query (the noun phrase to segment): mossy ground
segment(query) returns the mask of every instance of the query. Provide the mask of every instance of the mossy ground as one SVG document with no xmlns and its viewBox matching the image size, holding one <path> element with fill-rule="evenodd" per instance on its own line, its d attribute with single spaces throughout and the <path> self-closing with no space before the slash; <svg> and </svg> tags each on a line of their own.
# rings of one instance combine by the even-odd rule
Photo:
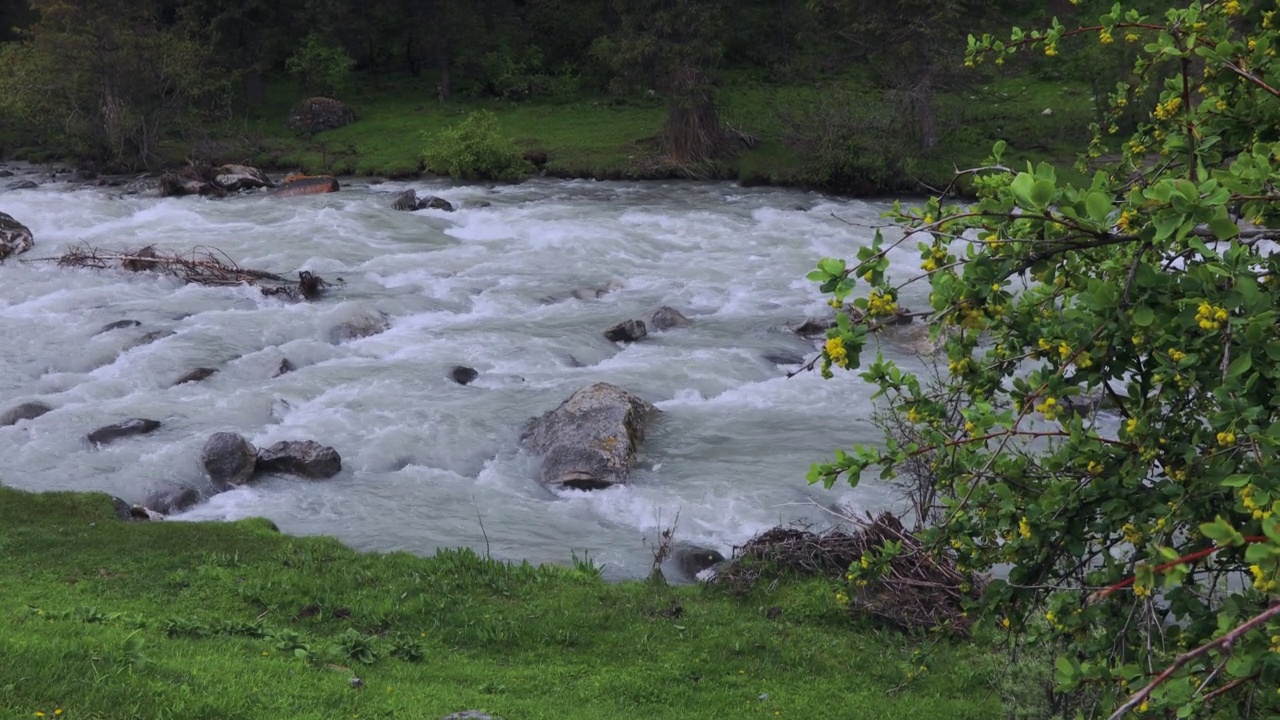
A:
<svg viewBox="0 0 1280 720">
<path fill-rule="evenodd" d="M 660 100 L 585 97 L 561 101 L 536 100 L 528 102 L 452 100 L 441 104 L 427 83 L 404 77 L 364 85 L 345 96 L 360 110 L 360 120 L 346 127 L 308 137 L 289 132 L 282 123 L 290 105 L 304 95 L 297 89 L 284 84 L 271 86 L 267 102 L 221 134 L 236 140 L 231 151 L 241 160 L 273 168 L 345 174 L 403 177 L 431 170 L 422 166 L 421 150 L 434 136 L 481 107 L 494 112 L 503 131 L 523 149 L 541 151 L 548 157 L 546 172 L 552 176 L 621 179 L 678 176 L 679 171 L 655 162 L 655 143 L 666 113 Z M 975 84 L 961 91 L 939 94 L 936 107 L 942 145 L 915 157 L 913 177 L 902 179 L 897 191 L 945 186 L 956 169 L 979 165 L 997 139 L 1008 140 L 1007 162 L 1049 159 L 1068 166 L 1093 113 L 1085 84 L 1018 76 Z M 811 161 L 786 145 L 780 108 L 795 107 L 818 94 L 838 90 L 855 96 L 874 93 L 865 81 L 854 77 L 832 80 L 821 86 L 780 86 L 742 80 L 727 81 L 717 92 L 723 118 L 761 140 L 757 147 L 740 151 L 708 171 L 721 178 L 781 185 L 805 184 Z"/>
<path fill-rule="evenodd" d="M 432 718 L 463 709 L 483 709 L 508 718 L 994 718 L 1002 715 L 999 687 L 1006 665 L 986 643 L 911 637 L 852 619 L 834 605 L 828 585 L 798 581 L 742 599 L 700 586 L 671 587 L 645 582 L 605 583 L 586 566 L 536 567 L 495 562 L 464 550 L 424 558 L 405 554 L 359 554 L 331 539 L 283 537 L 261 519 L 221 524 L 173 522 L 126 524 L 116 520 L 106 495 L 61 493 L 31 494 L 0 487 L 0 718 L 31 718 L 40 713 L 74 720 L 320 718 Z"/>
</svg>

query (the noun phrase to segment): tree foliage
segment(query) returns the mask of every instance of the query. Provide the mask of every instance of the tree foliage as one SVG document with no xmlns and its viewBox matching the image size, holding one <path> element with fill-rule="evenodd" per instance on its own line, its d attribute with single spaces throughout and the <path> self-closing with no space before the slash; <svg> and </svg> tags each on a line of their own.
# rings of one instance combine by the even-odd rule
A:
<svg viewBox="0 0 1280 720">
<path fill-rule="evenodd" d="M 1028 50 L 1054 59 L 1088 43 L 1131 45 L 1137 52 L 1131 74 L 1116 83 L 1081 165 L 1096 171 L 1086 184 L 1067 183 L 1050 164 L 1014 169 L 1001 166 L 1004 143 L 996 144 L 989 167 L 975 171 L 976 202 L 934 198 L 916 209 L 897 204 L 890 215 L 905 237 L 890 242 L 881 233 L 851 261 L 825 259 L 811 275 L 839 308 L 851 300 L 861 319 L 843 311 L 824 348 L 822 371 L 861 368 L 870 326 L 895 310 L 899 291 L 914 279 L 929 283 L 931 332 L 944 349 L 946 368 L 932 381 L 876 356 L 860 373 L 888 402 L 901 428 L 880 447 L 861 447 L 812 468 L 811 481 L 855 483 L 874 467 L 887 478 L 923 463 L 936 497 L 924 535 L 968 569 L 1007 568 L 1007 574 L 989 584 L 979 610 L 1022 642 L 1052 644 L 1060 650 L 1056 682 L 1088 714 L 1136 711 L 1164 717 L 1268 717 L 1280 711 L 1280 331 L 1280 75 L 1277 6 L 1270 1 L 1187 2 L 1154 15 L 1118 3 L 1095 21 L 969 39 L 966 65 L 992 63 Z M 905 279 L 888 274 L 889 255 L 917 242 L 922 275 Z M 1155 98 L 1130 136 L 1119 134 L 1115 121 L 1149 93 Z M 849 575 L 862 583 L 875 578 L 855 566 Z"/>
<path fill-rule="evenodd" d="M 458 125 L 431 138 L 422 155 L 427 169 L 461 179 L 515 181 L 528 175 L 533 169 L 510 138 L 501 133 L 494 114 L 485 109 L 470 114 Z"/>
</svg>

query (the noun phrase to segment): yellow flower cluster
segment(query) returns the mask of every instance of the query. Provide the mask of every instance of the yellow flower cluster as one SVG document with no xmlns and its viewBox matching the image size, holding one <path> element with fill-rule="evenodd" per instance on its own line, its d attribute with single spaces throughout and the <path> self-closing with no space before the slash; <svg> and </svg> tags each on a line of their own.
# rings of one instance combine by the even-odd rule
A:
<svg viewBox="0 0 1280 720">
<path fill-rule="evenodd" d="M 1101 30 L 1099 35 L 1099 39 L 1102 44 L 1110 44 L 1114 42 L 1113 35 L 1106 29 Z"/>
<path fill-rule="evenodd" d="M 1043 415 L 1047 421 L 1051 421 L 1055 420 L 1059 409 L 1057 401 L 1054 397 L 1048 397 L 1043 401 L 1035 406 L 1035 410 Z"/>
<path fill-rule="evenodd" d="M 1235 16 L 1240 14 L 1241 10 L 1240 3 L 1236 0 L 1227 0 L 1223 6 L 1223 12 L 1229 16 Z"/>
<path fill-rule="evenodd" d="M 1168 354 L 1171 360 L 1175 362 L 1180 362 L 1186 357 L 1186 353 L 1178 350 L 1174 348 L 1168 348 Z"/>
<path fill-rule="evenodd" d="M 1125 426 L 1126 432 L 1131 436 L 1135 434 L 1138 428 L 1138 421 L 1132 418 L 1127 420 Z"/>
<path fill-rule="evenodd" d="M 1175 96 L 1165 102 L 1158 104 L 1154 110 L 1155 117 L 1160 120 L 1169 120 L 1176 116 L 1182 105 L 1182 97 Z"/>
<path fill-rule="evenodd" d="M 1019 535 L 1024 539 L 1031 539 L 1032 535 L 1032 529 L 1027 517 L 1023 516 L 1019 523 Z"/>
<path fill-rule="evenodd" d="M 940 245 L 935 245 L 932 249 L 928 258 L 922 263 L 920 267 L 927 272 L 932 272 L 946 263 L 948 256 L 948 252 L 946 248 Z"/>
<path fill-rule="evenodd" d="M 972 366 L 972 361 L 968 358 L 948 361 L 948 370 L 951 375 L 960 376 L 968 372 Z"/>
<path fill-rule="evenodd" d="M 1130 209 L 1125 209 L 1121 214 L 1117 221 L 1117 227 L 1125 233 L 1129 233 L 1133 232 L 1133 222 L 1137 217 L 1137 213 Z"/>
<path fill-rule="evenodd" d="M 836 591 L 835 596 L 835 600 L 840 607 L 846 607 L 850 604 L 850 599 L 847 593 L 842 589 Z"/>
<path fill-rule="evenodd" d="M 1270 579 L 1267 578 L 1267 573 L 1257 564 L 1250 565 L 1250 571 L 1254 579 L 1254 587 L 1261 592 L 1269 592 L 1277 588 L 1277 584 L 1274 571 Z"/>
<path fill-rule="evenodd" d="M 847 350 L 841 337 L 834 337 L 828 339 L 825 344 L 825 351 L 829 360 L 834 364 L 842 368 L 848 368 L 849 362 Z"/>
<path fill-rule="evenodd" d="M 868 314 L 873 317 L 893 315 L 897 310 L 898 306 L 892 295 L 878 290 L 872 290 L 868 297 Z"/>
<path fill-rule="evenodd" d="M 1125 34 L 1125 41 L 1129 43 L 1137 42 L 1140 38 L 1136 33 L 1130 32 Z"/>
<path fill-rule="evenodd" d="M 1125 523 L 1122 527 L 1123 540 L 1133 545 L 1137 545 L 1141 543 L 1144 537 L 1143 533 L 1139 530 L 1131 523 Z"/>
<path fill-rule="evenodd" d="M 1234 445 L 1236 441 L 1236 437 L 1233 432 L 1227 431 L 1217 433 L 1216 438 L 1219 445 L 1226 447 Z"/>
<path fill-rule="evenodd" d="M 1050 44 L 1045 46 L 1044 53 L 1046 56 L 1053 57 L 1057 56 L 1058 52 L 1057 53 L 1056 45 Z"/>
<path fill-rule="evenodd" d="M 1200 328 L 1207 331 L 1216 331 L 1221 328 L 1221 324 L 1228 319 L 1228 314 L 1224 308 L 1201 302 L 1198 307 L 1198 311 L 1195 318 Z"/>
<path fill-rule="evenodd" d="M 1104 468 L 1103 464 L 1092 459 L 1088 464 L 1086 469 L 1089 474 L 1094 475 L 1100 475 Z"/>
<path fill-rule="evenodd" d="M 1151 596 L 1152 592 L 1151 588 L 1135 581 L 1133 588 L 1135 596 L 1139 598 L 1147 598 Z"/>
<path fill-rule="evenodd" d="M 1264 520 L 1270 518 L 1273 514 L 1273 510 L 1265 506 L 1258 504 L 1254 499 L 1254 489 L 1252 485 L 1248 485 L 1240 491 L 1241 500 L 1247 511 L 1251 512 L 1253 518 L 1259 520 Z"/>
</svg>

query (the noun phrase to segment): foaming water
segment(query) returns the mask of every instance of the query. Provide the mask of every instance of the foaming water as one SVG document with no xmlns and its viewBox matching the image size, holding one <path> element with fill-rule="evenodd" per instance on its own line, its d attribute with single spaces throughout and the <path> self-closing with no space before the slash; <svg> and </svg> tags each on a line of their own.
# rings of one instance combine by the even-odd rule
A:
<svg viewBox="0 0 1280 720">
<path fill-rule="evenodd" d="M 151 244 L 169 252 L 215 247 L 243 266 L 285 272 L 305 270 L 346 281 L 318 303 L 294 304 L 263 297 L 251 288 L 205 288 L 145 274 L 59 268 L 48 262 L 8 262 L 0 270 L 0 411 L 27 399 L 47 402 L 54 412 L 0 431 L 0 479 L 19 488 L 102 490 L 136 503 L 165 480 L 205 487 L 196 458 L 207 435 L 219 431 L 238 431 L 259 446 L 286 439 L 315 439 L 339 449 L 344 472 L 324 483 L 278 476 L 217 496 L 180 517 L 188 519 L 272 518 L 286 533 L 334 535 L 357 548 L 428 553 L 439 547 L 471 546 L 502 558 L 561 563 L 586 551 L 615 577 L 643 575 L 652 557 L 644 544 L 679 517 L 677 538 L 728 551 L 759 531 L 781 522 L 829 522 L 819 503 L 875 509 L 893 501 L 886 488 L 871 480 L 856 490 L 825 493 L 805 485 L 806 469 L 838 447 L 875 440 L 869 389 L 851 374 L 825 383 L 813 373 L 789 379 L 765 355 L 813 356 L 816 346 L 785 331 L 785 325 L 823 311 L 823 298 L 804 276 L 823 255 L 852 257 L 873 231 L 844 221 L 874 224 L 884 205 L 713 183 L 622 183 L 537 181 L 495 188 L 423 182 L 370 185 L 356 179 L 336 194 L 286 199 L 252 196 L 217 201 L 125 196 L 63 184 L 0 193 L 0 209 L 32 228 L 38 246 L 24 258 L 52 257 L 80 243 L 116 250 Z M 657 404 L 664 416 L 651 430 L 631 484 L 601 492 L 551 492 L 534 481 L 537 460 L 518 450 L 520 428 L 579 388 L 596 380 L 620 384 Z M 621 319 L 643 318 L 663 303 L 680 309 L 697 322 L 625 347 L 607 342 L 600 331 Z M 82 438 L 91 429 L 132 417 L 157 418 L 164 426 L 152 434 L 94 450 Z M 408 186 L 462 205 L 486 200 L 488 207 L 406 213 L 390 210 L 391 196 Z M 335 345 L 329 333 L 345 321 L 381 312 L 391 320 L 388 331 Z M 479 369 L 480 379 L 464 388 L 447 376 L 457 363 Z M 173 381 L 196 366 L 220 369 L 204 382 L 173 386 Z M 895 266 L 915 267 L 913 246 L 890 256 Z M 141 325 L 101 333 L 104 324 L 135 319 Z M 885 353 L 905 358 L 910 345 L 890 342 Z M 146 345 L 138 341 L 155 330 L 173 333 Z M 274 378 L 284 357 L 298 370 Z"/>
</svg>

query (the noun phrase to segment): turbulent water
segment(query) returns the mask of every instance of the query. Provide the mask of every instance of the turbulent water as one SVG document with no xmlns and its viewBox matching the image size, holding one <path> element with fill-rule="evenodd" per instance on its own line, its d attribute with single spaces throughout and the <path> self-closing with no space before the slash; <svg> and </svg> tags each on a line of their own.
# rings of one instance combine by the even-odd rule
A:
<svg viewBox="0 0 1280 720">
<path fill-rule="evenodd" d="M 272 518 L 285 533 L 334 535 L 355 548 L 429 553 L 440 547 L 469 546 L 501 558 L 562 563 L 588 552 L 613 577 L 642 575 L 652 562 L 647 544 L 678 517 L 676 538 L 723 551 L 780 522 L 828 524 L 829 516 L 810 500 L 874 509 L 894 502 L 890 491 L 875 482 L 830 493 L 807 486 L 804 472 L 836 447 L 875 439 L 869 389 L 851 373 L 824 382 L 814 372 L 791 378 L 765 355 L 813 356 L 815 345 L 786 331 L 784 326 L 826 309 L 816 287 L 803 277 L 823 255 L 852 256 L 872 232 L 844 221 L 873 223 L 884 205 L 774 189 L 744 189 L 728 184 L 535 181 L 493 188 L 428 182 L 371 184 L 353 179 L 337 194 L 296 198 L 164 199 L 63 183 L 0 193 L 0 208 L 33 229 L 37 245 L 24 259 L 54 256 L 81 242 L 112 251 L 152 244 L 167 252 L 214 246 L 243 266 L 286 273 L 303 269 L 346 282 L 318 303 L 289 303 L 247 287 L 207 288 L 159 276 L 12 261 L 0 267 L 0 412 L 24 400 L 42 400 L 54 411 L 0 430 L 0 480 L 18 488 L 100 490 L 137 503 L 164 480 L 206 488 L 197 455 L 209 433 L 240 432 L 260 447 L 284 439 L 317 439 L 342 453 L 344 471 L 327 482 L 275 476 L 212 498 L 177 519 Z M 602 491 L 553 493 L 536 483 L 536 460 L 518 449 L 523 424 L 593 381 L 610 381 L 638 393 L 665 411 L 648 435 L 631 484 Z M 618 320 L 647 317 L 662 304 L 675 306 L 697 322 L 624 346 L 606 341 L 600 331 Z M 90 429 L 133 417 L 160 419 L 158 432 L 95 449 L 83 438 Z M 484 199 L 490 207 L 408 213 L 391 210 L 391 196 L 408 186 L 459 203 Z M 380 311 L 391 319 L 388 331 L 335 345 L 329 333 L 345 320 Z M 197 366 L 221 369 L 204 382 L 172 386 L 175 379 Z M 477 382 L 461 387 L 448 376 L 458 363 L 480 370 Z M 572 290 L 615 287 L 599 298 L 573 299 Z M 158 329 L 176 334 L 132 348 L 141 336 Z M 104 324 L 135 319 L 142 325 L 98 334 Z M 298 370 L 272 378 L 286 356 Z M 887 343 L 886 354 L 902 356 L 907 349 Z"/>
</svg>

